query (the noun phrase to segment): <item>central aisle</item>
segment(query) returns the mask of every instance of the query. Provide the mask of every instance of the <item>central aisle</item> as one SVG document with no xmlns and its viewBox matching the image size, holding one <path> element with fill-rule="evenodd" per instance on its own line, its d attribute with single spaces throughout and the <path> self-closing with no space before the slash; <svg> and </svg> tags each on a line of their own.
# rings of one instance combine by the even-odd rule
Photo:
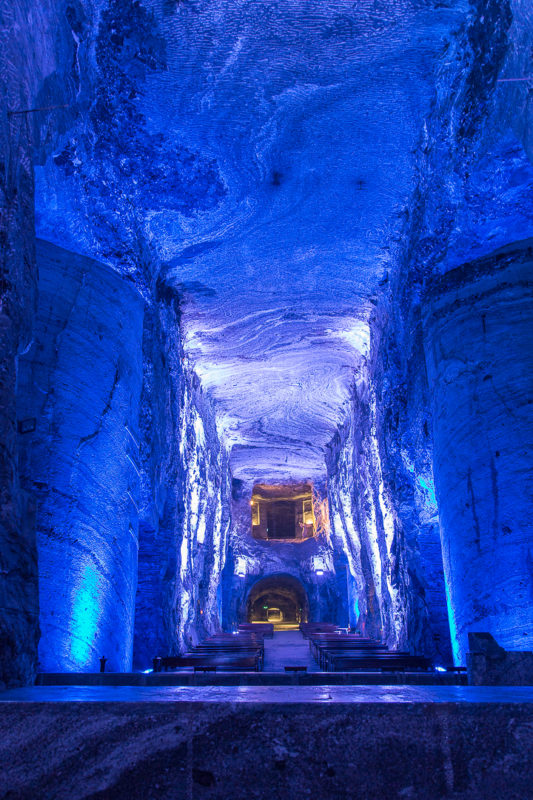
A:
<svg viewBox="0 0 533 800">
<path fill-rule="evenodd" d="M 308 672 L 319 672 L 318 668 L 310 652 L 308 642 L 299 630 L 290 630 L 286 631 L 275 631 L 272 639 L 264 639 L 264 645 L 265 651 L 264 672 L 284 672 L 285 666 L 306 666 Z"/>
</svg>

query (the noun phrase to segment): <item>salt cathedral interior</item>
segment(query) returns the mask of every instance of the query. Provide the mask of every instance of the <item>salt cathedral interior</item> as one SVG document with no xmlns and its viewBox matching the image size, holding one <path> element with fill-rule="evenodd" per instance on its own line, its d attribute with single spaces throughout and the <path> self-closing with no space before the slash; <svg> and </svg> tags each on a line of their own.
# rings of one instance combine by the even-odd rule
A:
<svg viewBox="0 0 533 800">
<path fill-rule="evenodd" d="M 526 800 L 533 797 L 533 420 L 533 5 L 531 0 L 0 0 L 0 248 L 0 796 L 4 798 L 208 798 L 231 799 L 283 797 Z"/>
</svg>

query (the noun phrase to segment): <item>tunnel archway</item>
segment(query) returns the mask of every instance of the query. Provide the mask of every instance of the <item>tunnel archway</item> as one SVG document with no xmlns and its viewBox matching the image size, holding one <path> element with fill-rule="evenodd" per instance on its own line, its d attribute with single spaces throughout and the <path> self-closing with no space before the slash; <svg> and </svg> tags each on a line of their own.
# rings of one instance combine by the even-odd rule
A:
<svg viewBox="0 0 533 800">
<path fill-rule="evenodd" d="M 296 626 L 302 621 L 308 621 L 309 615 L 309 603 L 307 593 L 302 583 L 296 578 L 287 574 L 277 573 L 258 580 L 251 588 L 247 600 L 247 622 L 271 622 L 277 626 Z"/>
</svg>

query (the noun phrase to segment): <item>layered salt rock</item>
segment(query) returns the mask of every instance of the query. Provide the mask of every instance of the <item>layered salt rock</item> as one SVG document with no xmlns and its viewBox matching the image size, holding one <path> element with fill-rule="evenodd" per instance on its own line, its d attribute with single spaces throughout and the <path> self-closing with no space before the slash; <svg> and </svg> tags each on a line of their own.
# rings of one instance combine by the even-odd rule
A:
<svg viewBox="0 0 533 800">
<path fill-rule="evenodd" d="M 6 179 L 0 182 L 1 231 L 2 243 L 2 277 L 0 289 L 0 641 L 0 682 L 30 682 L 35 673 L 38 630 L 37 555 L 33 521 L 35 503 L 21 491 L 18 470 L 20 436 L 17 431 L 16 385 L 18 359 L 31 343 L 31 329 L 36 293 L 36 275 L 33 222 L 33 176 L 31 166 L 31 142 L 26 128 L 21 129 L 17 120 L 6 121 L 3 116 L 0 126 L 0 150 L 2 157 L 1 170 Z M 8 170 L 9 158 L 19 159 L 16 170 Z"/>
<path fill-rule="evenodd" d="M 392 322 L 391 345 L 383 370 L 385 394 L 378 404 L 393 435 L 389 436 L 390 467 L 410 480 L 400 463 L 411 464 L 417 483 L 421 477 L 435 500 L 432 477 L 452 455 L 444 456 L 441 413 L 454 414 L 452 398 L 448 407 L 441 410 L 441 402 L 448 402 L 443 388 L 435 392 L 434 377 L 449 370 L 447 349 L 433 349 L 427 371 L 432 374 L 428 388 L 426 372 L 427 349 L 422 332 L 421 295 L 434 301 L 443 285 L 438 277 L 509 242 L 531 234 L 533 220 L 531 150 L 527 130 L 531 112 L 527 103 L 527 84 L 513 77 L 525 75 L 525 42 L 531 38 L 532 24 L 531 9 L 521 2 L 502 3 L 490 1 L 471 5 L 471 14 L 451 42 L 439 72 L 434 105 L 424 124 L 418 155 L 418 186 L 410 200 L 396 274 L 392 276 L 388 309 Z M 464 663 L 466 629 L 458 640 L 455 628 L 456 611 L 461 616 L 462 593 L 451 590 L 448 567 L 446 571 L 447 597 L 455 662 Z M 450 564 L 449 543 L 444 527 L 449 525 L 450 507 L 459 502 L 451 475 L 446 494 L 437 492 L 443 537 L 442 543 L 445 563 Z M 468 583 L 469 545 L 463 550 L 458 529 L 453 568 Z M 468 468 L 473 442 L 454 440 L 453 447 L 461 471 Z M 482 349 L 468 347 L 468 330 L 464 346 L 477 364 L 465 365 L 465 372 L 486 367 Z M 499 607 L 500 619 L 521 600 L 511 594 L 520 587 L 508 584 L 509 602 L 502 600 Z M 427 543 L 420 539 L 419 564 L 425 569 Z M 510 359 L 520 360 L 521 354 L 514 351 L 514 335 L 509 342 Z M 400 503 L 404 518 L 411 516 L 413 503 Z M 474 619 L 465 608 L 464 626 Z M 515 520 L 520 526 L 522 512 L 518 505 Z M 471 402 L 471 425 L 478 409 Z M 493 604 L 491 599 L 488 604 L 478 604 L 489 612 Z M 506 339 L 503 322 L 501 348 Z M 400 496 L 407 497 L 400 482 Z M 429 616 L 435 618 L 433 601 Z M 463 412 L 457 409 L 457 425 Z M 394 413 L 387 422 L 388 409 Z"/>
<path fill-rule="evenodd" d="M 420 327 L 411 300 L 392 292 L 387 284 L 370 319 L 368 356 L 354 376 L 349 410 L 330 446 L 327 460 L 329 499 L 334 541 L 346 554 L 351 586 L 350 622 L 361 630 L 381 637 L 392 647 L 403 647 L 431 657 L 437 665 L 451 663 L 452 659 L 437 505 L 433 480 L 431 414 Z"/>
<path fill-rule="evenodd" d="M 229 490 L 230 483 L 227 451 L 220 443 L 213 407 L 185 359 L 180 339 L 180 310 L 178 293 L 158 283 L 154 304 L 146 313 L 144 339 L 144 377 L 140 423 L 141 435 L 142 487 L 138 584 L 136 604 L 134 662 L 137 667 L 146 668 L 154 657 L 183 650 L 193 642 L 218 629 L 220 617 L 219 581 L 225 558 L 229 513 Z"/>
<path fill-rule="evenodd" d="M 21 462 L 25 488 L 38 498 L 37 526 L 41 638 L 38 658 L 44 671 L 84 671 L 97 669 L 102 655 L 108 659 L 107 669 L 124 670 L 149 666 L 154 655 L 173 653 L 219 628 L 220 606 L 218 586 L 224 561 L 229 510 L 229 476 L 227 451 L 220 443 L 213 409 L 192 369 L 185 363 L 180 342 L 178 295 L 159 284 L 152 302 L 147 307 L 131 284 L 104 265 L 38 241 L 39 301 L 32 347 L 20 362 L 18 406 L 22 419 L 35 421 L 36 429 L 25 434 Z"/>
<path fill-rule="evenodd" d="M 424 345 L 433 405 L 434 468 L 442 531 L 444 561 L 452 610 L 452 630 L 457 658 L 464 664 L 468 631 L 490 632 L 506 650 L 525 650 L 533 635 L 533 600 L 531 595 L 533 490 L 530 455 L 533 442 L 533 427 L 531 411 L 531 375 L 533 371 L 533 354 L 531 343 L 533 249 L 531 239 L 511 245 L 448 273 L 430 288 L 423 305 Z"/>
<path fill-rule="evenodd" d="M 364 380 L 354 387 L 352 411 L 331 446 L 328 482 L 333 541 L 337 548 L 345 552 L 350 580 L 350 623 L 363 633 L 382 639 L 391 647 L 409 649 L 446 662 L 451 661 L 436 506 L 422 485 L 431 480 L 421 461 L 405 447 L 395 453 L 389 430 L 384 422 L 384 412 L 377 409 L 375 389 Z M 399 419 L 394 440 L 398 443 L 401 433 Z"/>
<path fill-rule="evenodd" d="M 390 640 L 426 650 L 446 620 L 433 485 L 431 428 L 416 310 L 421 288 L 435 275 L 530 232 L 532 168 L 527 84 L 513 79 L 527 74 L 532 17 L 526 1 L 453 2 L 431 12 L 408 2 L 383 3 L 379 11 L 338 1 L 320 5 L 303 16 L 297 3 L 264 9 L 259 5 L 138 3 L 131 0 L 58 3 L 16 0 L 0 12 L 9 36 L 2 46 L 10 109 L 55 108 L 0 120 L 1 151 L 10 152 L 3 195 L 9 224 L 5 250 L 8 280 L 2 288 L 1 452 L 2 508 L 0 599 L 8 674 L 31 677 L 36 637 L 35 545 L 32 538 L 32 511 L 18 483 L 14 396 L 17 356 L 29 345 L 34 286 L 31 151 L 37 164 L 37 227 L 48 238 L 103 259 L 134 280 L 148 302 L 144 328 L 132 311 L 136 355 L 142 338 L 144 393 L 128 412 L 128 444 L 113 407 L 103 415 L 108 377 L 97 387 L 94 414 L 117 426 L 107 458 L 128 453 L 116 490 L 130 492 L 138 506 L 141 531 L 136 643 L 141 664 L 161 648 L 173 650 L 216 625 L 221 592 L 217 590 L 230 507 L 226 447 L 234 446 L 231 461 L 236 479 L 324 480 L 326 452 L 334 533 L 314 554 L 336 570 L 316 614 L 337 608 Z M 45 404 L 57 414 L 39 453 L 53 466 L 44 479 L 74 503 L 61 461 L 72 458 L 74 415 L 60 416 L 63 401 L 76 388 L 54 383 Z M 281 569 L 288 551 L 264 555 L 250 542 L 244 504 L 234 500 L 235 534 L 225 571 L 236 617 L 246 592 L 233 586 L 244 557 L 250 576 Z M 402 308 L 362 386 L 360 371 L 368 354 L 369 300 L 386 268 L 394 286 L 390 308 Z M 98 455 L 86 486 L 103 484 L 79 515 L 107 521 L 115 496 Z M 121 626 L 136 580 L 133 560 L 125 577 L 102 584 L 103 607 L 116 602 Z M 392 247 L 406 220 L 407 292 L 395 282 L 397 251 Z M 163 289 L 153 294 L 154 261 L 165 261 L 165 277 L 182 297 L 179 310 Z M 18 415 L 42 424 L 38 395 Z M 444 462 L 439 405 L 435 405 L 438 472 Z M 42 509 L 52 517 L 63 504 L 59 492 L 45 499 Z M 305 582 L 313 559 L 287 559 Z M 56 550 L 60 572 L 72 546 L 67 538 Z M 102 437 L 84 444 L 83 466 Z M 70 276 L 57 292 L 62 315 Z M 348 590 L 340 590 L 342 564 L 349 569 Z M 48 341 L 44 344 L 50 370 L 57 357 Z M 26 460 L 25 486 L 36 489 Z M 129 315 L 117 291 L 116 313 Z M 122 532 L 126 518 L 118 501 L 118 527 Z M 63 372 L 75 381 L 80 363 Z M 454 29 L 450 45 L 441 59 L 443 42 Z M 190 364 L 181 357 L 180 332 Z"/>
<path fill-rule="evenodd" d="M 38 630 L 37 558 L 33 519 L 34 504 L 21 489 L 18 472 L 19 442 L 16 401 L 17 360 L 30 344 L 32 323 L 35 306 L 37 276 L 34 241 L 34 177 L 33 173 L 34 125 L 23 111 L 33 107 L 47 72 L 53 67 L 54 58 L 47 46 L 36 48 L 32 31 L 27 21 L 31 3 L 23 2 L 4 4 L 0 10 L 0 93 L 2 97 L 2 112 L 0 122 L 0 223 L 1 248 L 0 317 L 0 643 L 0 682 L 28 682 L 32 680 L 36 666 Z M 55 15 L 46 0 L 35 14 L 39 20 L 43 17 L 54 19 Z"/>
<path fill-rule="evenodd" d="M 36 429 L 24 438 L 23 469 L 25 484 L 38 500 L 37 535 L 39 555 L 40 639 L 39 652 L 40 668 L 50 671 L 85 671 L 97 669 L 100 656 L 107 657 L 109 669 L 124 670 L 131 668 L 134 604 L 137 569 L 137 523 L 139 495 L 138 419 L 142 376 L 142 337 L 143 303 L 133 287 L 104 266 L 41 241 L 37 249 L 39 272 L 39 303 L 32 347 L 20 362 L 18 403 L 21 416 L 35 419 Z"/>
<path fill-rule="evenodd" d="M 403 595 L 406 605 L 405 619 L 408 644 L 416 652 L 423 652 L 434 659 L 436 664 L 450 664 L 452 657 L 446 591 L 443 571 L 439 516 L 434 486 L 431 411 L 417 306 L 402 303 L 403 298 L 389 295 L 388 300 L 381 304 L 373 322 L 374 342 L 372 364 L 372 389 L 375 396 L 375 418 L 373 425 L 378 444 L 384 490 L 392 507 L 398 547 L 396 563 L 402 577 L 393 581 Z"/>
</svg>

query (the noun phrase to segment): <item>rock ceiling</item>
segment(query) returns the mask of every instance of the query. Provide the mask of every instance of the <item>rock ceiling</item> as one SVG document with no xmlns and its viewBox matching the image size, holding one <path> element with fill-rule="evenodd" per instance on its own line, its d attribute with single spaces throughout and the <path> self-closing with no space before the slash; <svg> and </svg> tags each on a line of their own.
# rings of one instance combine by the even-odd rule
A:
<svg viewBox="0 0 533 800">
<path fill-rule="evenodd" d="M 404 210 L 415 185 L 416 149 L 433 94 L 437 67 L 446 39 L 464 20 L 466 2 L 415 0 L 342 0 L 258 2 L 231 0 L 153 0 L 137 23 L 145 40 L 139 44 L 129 0 L 114 0 L 73 23 L 80 112 L 73 128 L 38 172 L 37 233 L 127 270 L 133 224 L 123 222 L 135 218 L 163 279 L 181 292 L 185 351 L 217 406 L 221 430 L 233 448 L 233 471 L 237 477 L 264 480 L 313 477 L 323 473 L 323 450 L 345 415 L 355 372 L 364 366 L 370 339 L 368 321 L 378 284 L 391 268 Z"/>
</svg>

